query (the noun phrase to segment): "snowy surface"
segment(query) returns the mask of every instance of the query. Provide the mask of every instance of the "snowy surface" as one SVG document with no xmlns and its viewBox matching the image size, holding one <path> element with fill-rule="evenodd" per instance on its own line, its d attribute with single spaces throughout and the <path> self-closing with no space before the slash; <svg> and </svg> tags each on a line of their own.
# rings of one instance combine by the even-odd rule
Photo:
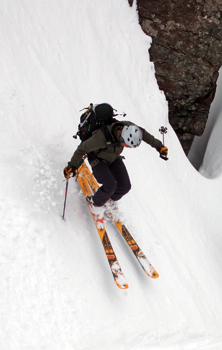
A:
<svg viewBox="0 0 222 350">
<path fill-rule="evenodd" d="M 184 154 L 176 137 L 168 122 L 168 107 L 164 95 L 158 88 L 153 64 L 149 61 L 148 50 L 152 42 L 139 28 L 136 7 L 130 8 L 126 0 L 91 0 L 59 1 L 2 0 L 0 4 L 0 28 L 1 40 L 0 73 L 0 168 L 1 172 L 0 181 L 0 350 L 7 350 L 144 350 L 169 350 L 222 350 L 222 216 L 221 138 L 220 127 L 222 118 L 218 118 L 212 131 L 201 173 L 196 171 Z M 124 151 L 132 185 L 130 193 L 122 199 L 120 206 L 127 226 L 160 275 L 156 281 L 147 277 L 112 224 L 108 221 L 107 229 L 130 289 L 126 291 L 118 289 L 113 280 L 98 235 L 76 181 L 70 179 L 65 223 L 61 218 L 63 208 L 65 187 L 62 171 L 78 144 L 73 138 L 79 119 L 79 111 L 90 103 L 109 102 L 120 112 L 126 112 L 128 119 L 137 123 L 160 139 L 159 127 L 163 125 L 169 129 L 165 141 L 169 149 L 169 162 L 164 162 L 155 150 L 144 143 L 137 149 Z"/>
</svg>

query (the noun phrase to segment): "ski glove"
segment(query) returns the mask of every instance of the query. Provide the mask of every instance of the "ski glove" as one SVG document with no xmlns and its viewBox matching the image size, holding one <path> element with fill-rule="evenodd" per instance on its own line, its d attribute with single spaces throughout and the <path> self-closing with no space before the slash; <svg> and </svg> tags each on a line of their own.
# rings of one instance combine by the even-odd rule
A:
<svg viewBox="0 0 222 350">
<path fill-rule="evenodd" d="M 166 161 L 168 160 L 167 156 L 168 152 L 168 148 L 164 146 L 162 146 L 159 151 L 160 155 L 160 159 L 161 158 Z"/>
<path fill-rule="evenodd" d="M 66 168 L 65 166 L 63 173 L 65 178 L 68 179 L 72 176 L 74 177 L 76 174 L 77 168 L 73 166 L 67 166 Z"/>
<path fill-rule="evenodd" d="M 161 155 L 165 157 L 167 157 L 168 152 L 168 148 L 164 146 L 162 146 L 159 152 L 160 154 Z"/>
</svg>

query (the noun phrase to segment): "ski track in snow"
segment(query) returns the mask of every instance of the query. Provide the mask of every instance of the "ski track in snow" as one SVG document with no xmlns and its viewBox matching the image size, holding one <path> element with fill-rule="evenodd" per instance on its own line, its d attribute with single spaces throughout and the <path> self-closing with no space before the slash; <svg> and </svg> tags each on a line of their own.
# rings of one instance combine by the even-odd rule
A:
<svg viewBox="0 0 222 350">
<path fill-rule="evenodd" d="M 43 3 L 24 0 L 7 0 L 0 3 L 0 30 L 2 41 L 0 97 L 1 186 L 0 199 L 0 350 L 7 350 L 126 350 L 222 350 L 222 307 L 221 294 L 222 250 L 221 231 L 222 221 L 219 209 L 222 205 L 221 192 L 221 158 L 218 144 L 220 137 L 218 131 L 221 121 L 218 117 L 208 150 L 214 152 L 214 159 L 207 153 L 201 174 L 194 169 L 185 156 L 175 135 L 168 123 L 168 111 L 165 97 L 156 84 L 154 64 L 149 61 L 148 51 L 152 40 L 144 34 L 139 26 L 135 4 L 131 9 L 126 0 L 63 1 L 47 0 Z M 144 127 L 157 138 L 162 138 L 158 130 L 161 125 L 167 126 L 166 144 L 169 148 L 169 162 L 163 162 L 155 150 L 143 143 L 139 149 L 124 151 L 133 189 L 121 201 L 120 206 L 126 225 L 161 276 L 155 281 L 147 277 L 111 222 L 106 223 L 107 230 L 130 289 L 123 292 L 115 285 L 98 236 L 77 182 L 71 178 L 69 185 L 65 222 L 61 218 L 64 200 L 65 186 L 62 171 L 79 142 L 72 139 L 79 121 L 79 110 L 90 103 L 109 102 L 120 112 L 127 112 L 127 118 Z"/>
</svg>

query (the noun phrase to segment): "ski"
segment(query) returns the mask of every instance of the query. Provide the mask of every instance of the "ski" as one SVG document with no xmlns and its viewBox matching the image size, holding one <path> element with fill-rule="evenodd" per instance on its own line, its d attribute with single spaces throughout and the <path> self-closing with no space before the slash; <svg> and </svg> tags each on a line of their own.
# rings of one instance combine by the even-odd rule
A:
<svg viewBox="0 0 222 350">
<path fill-rule="evenodd" d="M 160 276 L 159 275 L 147 258 L 144 254 L 135 240 L 128 230 L 125 225 L 120 222 L 116 222 L 114 221 L 116 226 L 125 240 L 129 246 L 131 250 L 143 269 L 148 276 L 152 278 L 157 278 Z M 112 218 L 112 214 L 111 213 L 107 211 L 108 215 Z"/>
<path fill-rule="evenodd" d="M 95 225 L 102 243 L 108 262 L 114 279 L 117 286 L 121 289 L 127 289 L 128 285 L 126 281 L 118 261 L 107 233 L 105 227 L 105 226 L 101 229 L 100 230 L 97 226 L 89 205 L 88 206 L 91 214 Z M 85 177 L 83 172 L 83 168 L 79 168 L 77 179 L 81 188 L 82 191 L 85 197 L 91 194 L 91 190 L 89 185 Z"/>
<path fill-rule="evenodd" d="M 106 211 L 115 224 L 117 228 L 127 243 L 137 260 L 147 275 L 152 278 L 158 278 L 159 276 L 158 272 L 157 272 L 144 254 L 135 240 L 124 224 L 121 222 L 117 222 L 113 220 L 112 213 L 107 210 L 106 206 L 105 205 Z M 86 163 L 84 161 L 82 164 L 82 171 L 88 183 L 93 191 L 95 193 L 99 186 L 96 180 L 89 169 Z"/>
</svg>

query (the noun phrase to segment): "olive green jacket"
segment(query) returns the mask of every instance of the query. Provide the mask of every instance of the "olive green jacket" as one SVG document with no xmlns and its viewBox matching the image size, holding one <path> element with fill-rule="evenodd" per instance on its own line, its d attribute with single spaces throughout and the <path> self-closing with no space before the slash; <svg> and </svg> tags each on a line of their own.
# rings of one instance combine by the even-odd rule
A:
<svg viewBox="0 0 222 350">
<path fill-rule="evenodd" d="M 100 129 L 95 131 L 91 137 L 85 141 L 80 144 L 77 148 L 67 166 L 73 166 L 77 168 L 81 163 L 83 156 L 86 155 L 104 160 L 110 163 L 114 162 L 119 156 L 122 152 L 124 148 L 120 143 L 117 138 L 117 131 L 124 125 L 131 125 L 134 123 L 127 121 L 123 121 L 119 122 L 115 122 L 110 125 L 106 125 L 111 134 L 113 140 L 113 144 L 109 145 L 107 144 L 107 140 L 104 135 L 103 131 Z M 162 142 L 155 138 L 144 129 L 140 127 L 142 134 L 142 140 L 148 144 L 152 147 L 156 148 L 157 151 L 161 151 L 160 150 L 163 145 Z"/>
</svg>

